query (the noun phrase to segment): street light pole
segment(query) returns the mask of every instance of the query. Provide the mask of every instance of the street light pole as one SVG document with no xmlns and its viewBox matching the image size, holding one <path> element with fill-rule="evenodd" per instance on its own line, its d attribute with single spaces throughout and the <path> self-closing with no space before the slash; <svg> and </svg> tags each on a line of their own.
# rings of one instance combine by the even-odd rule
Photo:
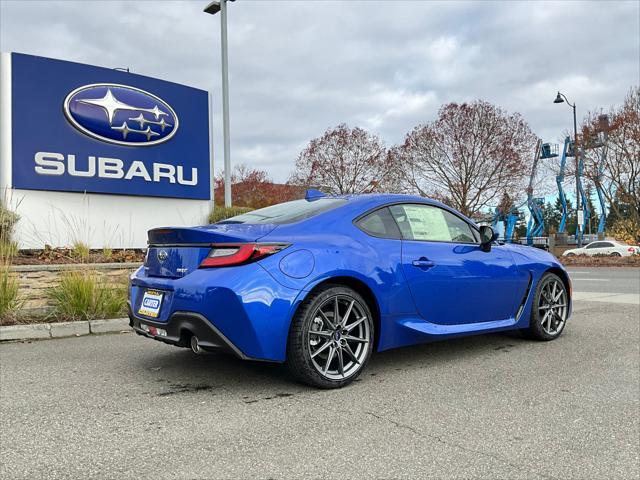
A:
<svg viewBox="0 0 640 480">
<path fill-rule="evenodd" d="M 582 229 L 579 221 L 580 203 L 581 201 L 579 187 L 580 182 L 579 175 L 579 157 L 578 146 L 577 127 L 576 104 L 571 104 L 565 95 L 560 92 L 558 92 L 554 103 L 562 103 L 566 102 L 572 108 L 573 112 L 574 140 L 575 173 L 576 181 L 576 214 L 577 228 L 579 232 L 576 239 L 578 248 L 582 247 Z"/>
<path fill-rule="evenodd" d="M 204 12 L 214 15 L 219 12 L 221 13 L 221 53 L 222 87 L 223 113 L 223 136 L 224 158 L 224 195 L 225 207 L 232 207 L 231 180 L 230 141 L 229 114 L 229 91 L 228 68 L 228 52 L 227 29 L 227 1 L 235 1 L 233 0 L 215 0 L 208 5 L 204 10 Z"/>
</svg>

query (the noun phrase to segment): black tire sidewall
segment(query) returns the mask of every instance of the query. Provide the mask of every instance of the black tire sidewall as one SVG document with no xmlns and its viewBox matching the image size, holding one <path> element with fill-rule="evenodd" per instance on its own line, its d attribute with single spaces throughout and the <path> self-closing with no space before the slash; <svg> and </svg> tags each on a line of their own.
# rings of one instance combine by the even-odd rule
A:
<svg viewBox="0 0 640 480">
<path fill-rule="evenodd" d="M 548 334 L 542 327 L 538 307 L 542 290 L 546 284 L 553 280 L 557 281 L 561 285 L 564 290 L 567 300 L 570 301 L 566 286 L 560 277 L 553 273 L 547 272 L 542 276 L 537 285 L 531 309 L 531 316 L 530 325 L 528 332 L 531 337 L 541 340 L 548 341 L 558 338 L 563 332 L 567 322 L 566 319 L 560 331 L 553 335 Z"/>
</svg>

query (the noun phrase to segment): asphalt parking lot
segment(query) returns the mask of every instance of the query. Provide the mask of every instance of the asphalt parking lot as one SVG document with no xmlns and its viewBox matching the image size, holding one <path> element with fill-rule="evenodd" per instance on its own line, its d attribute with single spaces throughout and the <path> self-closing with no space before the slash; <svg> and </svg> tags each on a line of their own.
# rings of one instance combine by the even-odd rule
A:
<svg viewBox="0 0 640 480">
<path fill-rule="evenodd" d="M 486 335 L 407 348 L 375 355 L 360 380 L 343 390 L 321 391 L 292 383 L 281 366 L 242 362 L 229 356 L 202 356 L 135 336 L 131 333 L 0 345 L 0 478 L 539 478 L 638 478 L 640 447 L 640 269 L 592 269 L 572 269 L 576 302 L 573 316 L 560 340 L 548 343 L 531 342 L 514 335 Z"/>
</svg>

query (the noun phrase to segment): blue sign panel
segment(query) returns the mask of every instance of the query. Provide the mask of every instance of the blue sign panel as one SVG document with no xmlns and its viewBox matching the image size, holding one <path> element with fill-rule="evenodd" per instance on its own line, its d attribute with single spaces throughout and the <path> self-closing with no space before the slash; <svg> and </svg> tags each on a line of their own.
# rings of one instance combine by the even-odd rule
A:
<svg viewBox="0 0 640 480">
<path fill-rule="evenodd" d="M 205 91 L 139 75 L 110 69 L 14 53 L 12 58 L 12 182 L 14 188 L 21 189 L 105 193 L 210 200 L 210 177 L 208 97 Z"/>
</svg>

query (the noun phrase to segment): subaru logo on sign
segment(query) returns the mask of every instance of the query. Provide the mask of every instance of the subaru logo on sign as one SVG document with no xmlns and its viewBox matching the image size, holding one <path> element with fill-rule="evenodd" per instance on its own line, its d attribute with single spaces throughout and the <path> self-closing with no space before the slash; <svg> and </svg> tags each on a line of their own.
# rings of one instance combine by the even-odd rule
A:
<svg viewBox="0 0 640 480">
<path fill-rule="evenodd" d="M 179 122 L 176 113 L 165 101 L 150 93 L 134 87 L 116 84 L 92 84 L 77 88 L 68 94 L 64 102 L 64 112 L 70 123 L 83 133 L 97 139 L 114 144 L 132 146 L 147 146 L 156 145 L 167 141 L 173 137 L 177 131 Z"/>
</svg>

